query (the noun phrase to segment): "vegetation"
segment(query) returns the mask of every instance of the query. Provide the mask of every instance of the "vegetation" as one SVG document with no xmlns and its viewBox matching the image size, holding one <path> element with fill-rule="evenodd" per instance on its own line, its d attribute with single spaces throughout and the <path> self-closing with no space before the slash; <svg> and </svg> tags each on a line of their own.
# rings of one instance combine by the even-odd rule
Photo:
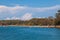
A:
<svg viewBox="0 0 60 40">
<path fill-rule="evenodd" d="M 60 25 L 60 10 L 58 10 L 58 12 L 56 14 L 55 25 Z"/>
<path fill-rule="evenodd" d="M 54 25 L 50 23 L 54 22 L 53 21 L 53 19 L 49 19 L 48 21 L 48 18 L 34 18 L 32 19 L 27 21 L 17 20 L 0 20 L 0 25 L 32 25 L 30 26 L 35 25 L 40 25 L 38 26 L 43 25 L 49 25 L 47 24 Z"/>
<path fill-rule="evenodd" d="M 21 20 L 0 20 L 0 25 L 25 25 L 30 26 L 35 25 L 39 26 L 46 25 L 60 25 L 60 10 L 58 10 L 57 14 L 56 12 L 56 17 L 54 18 L 51 16 L 50 16 L 47 18 L 33 18 L 30 20 L 23 21 Z"/>
</svg>

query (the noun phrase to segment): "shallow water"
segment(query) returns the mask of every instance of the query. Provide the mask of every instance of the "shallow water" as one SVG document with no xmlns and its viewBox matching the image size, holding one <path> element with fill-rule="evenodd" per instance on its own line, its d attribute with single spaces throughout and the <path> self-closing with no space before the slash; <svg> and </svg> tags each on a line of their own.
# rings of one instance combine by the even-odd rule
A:
<svg viewBox="0 0 60 40">
<path fill-rule="evenodd" d="M 45 28 L 33 27 L 24 27 L 20 26 L 22 27 L 17 26 L 16 28 L 16 26 L 12 26 L 4 27 L 0 26 L 0 40 L 60 40 L 60 29 L 56 28 Z"/>
</svg>

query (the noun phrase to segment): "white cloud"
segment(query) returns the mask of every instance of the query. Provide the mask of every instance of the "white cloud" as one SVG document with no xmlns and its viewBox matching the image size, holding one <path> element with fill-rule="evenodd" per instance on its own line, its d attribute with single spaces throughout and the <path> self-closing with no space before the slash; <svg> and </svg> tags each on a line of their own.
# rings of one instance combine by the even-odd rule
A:
<svg viewBox="0 0 60 40">
<path fill-rule="evenodd" d="M 24 11 L 29 12 L 42 12 L 50 10 L 59 9 L 60 9 L 60 5 L 56 5 L 54 6 L 48 7 L 36 8 L 24 6 L 20 6 L 19 5 L 12 7 L 4 6 L 0 6 L 0 12 L 9 12 L 13 14 L 19 12 L 23 11 L 24 13 Z"/>
<path fill-rule="evenodd" d="M 7 17 L 6 20 L 20 20 L 20 18 L 18 17 L 10 17 L 12 18 Z"/>
<path fill-rule="evenodd" d="M 27 13 L 21 17 L 21 20 L 30 20 L 32 18 L 32 14 L 31 13 Z"/>
<path fill-rule="evenodd" d="M 15 13 L 23 11 L 26 7 L 20 6 L 9 7 L 7 6 L 0 6 L 0 13 L 4 12 L 2 13 L 8 13 L 8 12 L 12 14 L 16 14 Z"/>
<path fill-rule="evenodd" d="M 15 17 L 15 16 L 10 18 L 8 17 L 7 16 L 6 20 L 30 20 L 32 18 L 32 14 L 31 13 L 27 13 L 21 17 Z"/>
<path fill-rule="evenodd" d="M 18 4 L 17 6 L 13 6 L 11 7 L 11 6 L 10 7 L 9 6 L 3 6 L 3 5 L 0 5 L 0 16 L 3 17 L 4 16 L 6 19 L 22 19 L 22 20 L 28 20 L 32 18 L 32 15 L 34 15 L 35 12 L 37 14 L 37 11 L 39 14 L 40 12 L 46 12 L 50 10 L 56 10 L 56 9 L 60 9 L 60 5 L 51 6 L 51 7 L 41 7 L 41 8 L 40 7 L 39 8 L 38 7 L 19 6 Z M 18 14 L 18 15 L 21 15 L 23 13 L 23 16 L 22 17 L 16 17 L 16 16 Z M 8 16 L 8 18 L 6 18 L 6 15 Z M 11 18 L 9 18 L 10 16 Z M 13 15 L 11 16 L 11 15 Z M 26 14 L 25 14 L 26 13 Z M 25 15 L 24 14 L 25 14 Z M 1 16 L 2 15 L 2 16 Z M 37 15 L 38 16 L 38 15 Z M 13 17 L 12 17 L 13 16 Z"/>
<path fill-rule="evenodd" d="M 7 16 L 6 20 L 10 20 L 9 16 L 8 18 Z"/>
<path fill-rule="evenodd" d="M 53 10 L 60 9 L 60 5 L 54 5 L 56 6 L 46 7 L 38 8 L 34 8 L 32 9 L 36 12 L 44 12 L 49 10 Z"/>
</svg>

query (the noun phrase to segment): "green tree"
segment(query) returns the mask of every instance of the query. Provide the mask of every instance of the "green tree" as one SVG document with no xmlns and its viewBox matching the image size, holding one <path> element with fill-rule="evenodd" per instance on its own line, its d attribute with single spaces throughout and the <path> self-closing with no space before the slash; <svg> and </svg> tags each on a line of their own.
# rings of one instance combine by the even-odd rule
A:
<svg viewBox="0 0 60 40">
<path fill-rule="evenodd" d="M 58 10 L 58 12 L 56 14 L 55 25 L 60 25 L 60 10 Z"/>
</svg>

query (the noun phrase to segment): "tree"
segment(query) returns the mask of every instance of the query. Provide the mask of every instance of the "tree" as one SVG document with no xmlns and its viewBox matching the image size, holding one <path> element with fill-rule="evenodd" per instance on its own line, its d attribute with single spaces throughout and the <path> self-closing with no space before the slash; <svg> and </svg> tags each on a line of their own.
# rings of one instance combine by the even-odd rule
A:
<svg viewBox="0 0 60 40">
<path fill-rule="evenodd" d="M 60 25 L 60 10 L 58 10 L 58 12 L 56 14 L 55 25 Z"/>
<path fill-rule="evenodd" d="M 54 20 L 53 16 L 49 16 L 48 19 L 48 24 L 50 25 L 54 25 Z"/>
</svg>

